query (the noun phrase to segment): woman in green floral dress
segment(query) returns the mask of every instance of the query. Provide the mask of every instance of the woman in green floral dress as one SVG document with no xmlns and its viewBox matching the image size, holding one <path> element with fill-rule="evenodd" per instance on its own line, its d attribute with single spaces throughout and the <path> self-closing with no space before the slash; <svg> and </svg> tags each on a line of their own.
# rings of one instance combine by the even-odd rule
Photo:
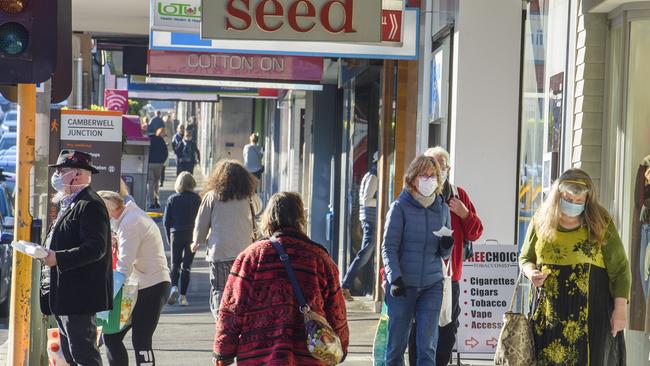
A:
<svg viewBox="0 0 650 366">
<path fill-rule="evenodd" d="M 626 323 L 626 305 L 629 298 L 631 272 L 623 245 L 610 216 L 597 200 L 592 180 L 583 170 L 569 169 L 553 184 L 550 194 L 533 218 L 520 254 L 520 264 L 523 272 L 540 291 L 531 320 L 533 329 L 538 366 L 556 365 L 595 366 L 614 366 L 625 365 L 625 346 L 622 332 Z"/>
</svg>

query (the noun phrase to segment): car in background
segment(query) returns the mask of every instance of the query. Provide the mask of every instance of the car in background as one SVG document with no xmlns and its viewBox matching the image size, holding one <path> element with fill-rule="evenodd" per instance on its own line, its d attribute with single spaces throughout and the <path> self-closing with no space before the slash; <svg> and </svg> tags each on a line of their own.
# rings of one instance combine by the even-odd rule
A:
<svg viewBox="0 0 650 366">
<path fill-rule="evenodd" d="M 13 240 L 13 232 L 10 237 L 6 237 L 5 234 L 6 230 L 2 228 L 2 237 L 0 241 L 0 317 L 7 317 L 9 314 L 11 278 L 12 270 L 13 247 L 10 245 Z M 2 226 L 0 222 L 0 228 Z"/>
<path fill-rule="evenodd" d="M 5 317 L 9 315 L 10 295 L 13 249 L 10 245 L 14 237 L 13 229 L 14 223 L 13 190 L 7 183 L 12 179 L 12 176 L 0 172 L 0 215 L 2 219 L 0 222 L 0 317 Z M 15 175 L 13 179 L 15 184 Z"/>
<path fill-rule="evenodd" d="M 2 126 L 1 126 L 3 133 L 10 132 L 17 132 L 17 118 L 18 118 L 16 110 L 10 110 L 5 114 L 3 119 L 2 122 Z"/>
<path fill-rule="evenodd" d="M 16 132 L 5 132 L 0 139 L 0 150 L 6 150 L 12 147 L 16 146 L 17 135 Z"/>
</svg>

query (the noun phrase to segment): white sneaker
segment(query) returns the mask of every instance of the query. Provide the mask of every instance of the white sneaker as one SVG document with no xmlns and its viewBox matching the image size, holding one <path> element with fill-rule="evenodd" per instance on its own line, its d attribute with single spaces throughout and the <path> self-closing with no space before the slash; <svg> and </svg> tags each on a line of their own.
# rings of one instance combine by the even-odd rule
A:
<svg viewBox="0 0 650 366">
<path fill-rule="evenodd" d="M 168 302 L 169 305 L 173 305 L 177 302 L 179 295 L 179 291 L 177 287 L 175 286 L 173 286 L 169 297 Z"/>
<path fill-rule="evenodd" d="M 180 298 L 180 306 L 189 306 L 189 304 L 185 295 L 181 295 Z"/>
</svg>

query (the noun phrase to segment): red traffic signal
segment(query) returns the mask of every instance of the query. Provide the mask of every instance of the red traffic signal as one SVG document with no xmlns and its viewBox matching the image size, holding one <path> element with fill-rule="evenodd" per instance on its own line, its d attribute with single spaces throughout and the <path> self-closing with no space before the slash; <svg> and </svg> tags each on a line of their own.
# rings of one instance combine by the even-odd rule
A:
<svg viewBox="0 0 650 366">
<path fill-rule="evenodd" d="M 46 81 L 50 78 L 56 66 L 57 52 L 56 44 L 57 38 L 57 0 L 0 0 L 0 83 L 10 84 L 17 83 L 34 83 Z"/>
</svg>

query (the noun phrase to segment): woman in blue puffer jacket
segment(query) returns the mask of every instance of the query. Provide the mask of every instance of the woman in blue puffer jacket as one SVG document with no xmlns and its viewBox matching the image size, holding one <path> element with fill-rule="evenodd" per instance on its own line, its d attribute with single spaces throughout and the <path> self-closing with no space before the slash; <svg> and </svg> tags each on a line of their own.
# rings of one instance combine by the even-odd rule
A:
<svg viewBox="0 0 650 366">
<path fill-rule="evenodd" d="M 388 328 L 388 341 L 386 355 L 386 366 L 402 366 L 412 323 L 416 319 L 417 366 L 435 366 L 438 331 L 438 320 L 442 302 L 443 274 L 442 259 L 450 256 L 453 244 L 453 237 L 437 232 L 444 227 L 451 229 L 451 221 L 449 208 L 441 196 L 442 182 L 439 168 L 434 158 L 421 155 L 417 157 L 410 165 L 404 177 L 404 188 L 397 200 L 393 202 L 387 215 L 382 250 L 382 256 L 385 267 L 386 278 L 389 284 L 386 299 L 389 319 Z"/>
</svg>

